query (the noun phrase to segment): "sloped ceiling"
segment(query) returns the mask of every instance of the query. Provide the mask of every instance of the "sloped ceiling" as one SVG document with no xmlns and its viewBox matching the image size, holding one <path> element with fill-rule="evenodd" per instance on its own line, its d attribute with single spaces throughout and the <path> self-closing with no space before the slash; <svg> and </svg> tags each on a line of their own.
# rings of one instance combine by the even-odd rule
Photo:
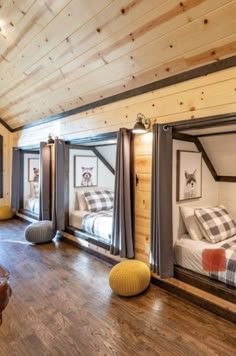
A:
<svg viewBox="0 0 236 356">
<path fill-rule="evenodd" d="M 216 171 L 218 176 L 236 176 L 236 133 L 232 133 L 232 134 L 213 136 L 204 137 L 200 138 L 200 140 L 208 156 Z"/>
<path fill-rule="evenodd" d="M 166 77 L 234 55 L 236 51 L 236 1 L 224 0 L 188 0 L 182 1 L 168 0 L 16 0 L 2 0 L 0 4 L 0 117 L 13 129 L 34 121 L 117 94 Z"/>
</svg>

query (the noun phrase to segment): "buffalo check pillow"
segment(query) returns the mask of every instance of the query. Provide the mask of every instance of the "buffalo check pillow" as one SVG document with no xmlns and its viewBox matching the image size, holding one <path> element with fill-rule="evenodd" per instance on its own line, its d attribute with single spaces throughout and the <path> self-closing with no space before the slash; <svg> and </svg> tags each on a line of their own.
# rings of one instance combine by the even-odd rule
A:
<svg viewBox="0 0 236 356">
<path fill-rule="evenodd" d="M 236 234 L 236 224 L 229 214 L 227 210 L 224 206 L 220 205 L 219 207 L 209 208 L 203 208 L 195 209 L 195 215 L 198 221 L 205 232 L 205 237 L 208 241 L 212 243 L 216 243 L 224 240 Z"/>
<path fill-rule="evenodd" d="M 114 202 L 114 192 L 109 190 L 100 190 L 95 191 L 88 191 L 84 192 L 84 196 L 88 206 L 88 210 L 92 212 L 95 212 L 103 210 L 108 210 L 113 208 Z"/>
</svg>

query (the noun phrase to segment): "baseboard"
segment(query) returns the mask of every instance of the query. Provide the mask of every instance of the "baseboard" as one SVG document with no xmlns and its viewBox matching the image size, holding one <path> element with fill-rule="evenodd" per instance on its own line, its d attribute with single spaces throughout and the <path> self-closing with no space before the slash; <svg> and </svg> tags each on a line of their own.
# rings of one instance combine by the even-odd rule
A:
<svg viewBox="0 0 236 356">
<path fill-rule="evenodd" d="M 165 279 L 161 279 L 157 276 L 153 274 L 151 280 L 153 284 L 177 296 L 203 308 L 221 317 L 234 323 L 236 323 L 236 305 L 220 298 L 212 295 L 211 294 L 196 288 L 185 283 L 174 279 L 175 278 Z"/>
<path fill-rule="evenodd" d="M 181 281 L 191 285 L 199 289 L 203 290 L 207 292 L 230 302 L 236 304 L 236 288 L 227 286 L 223 283 L 219 281 L 214 280 L 206 276 L 201 275 L 197 273 L 178 266 L 175 266 L 174 274 L 175 278 Z"/>
<path fill-rule="evenodd" d="M 114 256 L 114 257 L 107 255 L 107 250 L 105 253 L 101 251 L 99 247 L 97 245 L 91 246 L 93 244 L 89 243 L 88 242 L 88 246 L 80 242 L 73 236 L 68 237 L 69 234 L 65 233 L 61 238 L 61 240 L 63 240 L 72 245 L 86 252 L 95 257 L 100 259 L 105 262 L 111 265 L 112 266 L 120 262 L 122 260 L 118 257 Z"/>
</svg>

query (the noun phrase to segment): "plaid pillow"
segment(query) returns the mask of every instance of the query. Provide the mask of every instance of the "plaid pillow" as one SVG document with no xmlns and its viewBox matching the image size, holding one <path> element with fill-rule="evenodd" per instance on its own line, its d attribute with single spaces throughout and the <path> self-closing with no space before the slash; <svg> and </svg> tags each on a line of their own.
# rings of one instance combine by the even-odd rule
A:
<svg viewBox="0 0 236 356">
<path fill-rule="evenodd" d="M 88 206 L 88 210 L 92 212 L 93 212 L 112 209 L 114 204 L 114 194 L 112 191 L 106 190 L 102 190 L 100 191 L 88 191 L 84 192 L 84 196 Z"/>
<path fill-rule="evenodd" d="M 205 232 L 205 237 L 208 241 L 212 243 L 216 243 L 224 240 L 236 234 L 236 224 L 234 220 L 230 216 L 227 210 L 224 206 L 221 206 L 213 208 L 205 208 L 195 209 L 195 216 L 197 217 L 198 221 Z"/>
</svg>

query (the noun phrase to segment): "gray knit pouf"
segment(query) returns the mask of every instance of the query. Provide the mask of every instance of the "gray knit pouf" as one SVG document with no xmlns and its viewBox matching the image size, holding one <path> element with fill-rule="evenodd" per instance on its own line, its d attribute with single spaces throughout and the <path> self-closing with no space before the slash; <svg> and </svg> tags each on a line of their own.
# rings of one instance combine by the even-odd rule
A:
<svg viewBox="0 0 236 356">
<path fill-rule="evenodd" d="M 44 220 L 46 221 L 41 221 L 33 223 L 26 228 L 25 233 L 25 239 L 30 242 L 38 244 L 43 243 L 45 243 L 51 241 L 55 236 L 55 231 L 54 229 L 51 221 L 48 221 Z"/>
</svg>

